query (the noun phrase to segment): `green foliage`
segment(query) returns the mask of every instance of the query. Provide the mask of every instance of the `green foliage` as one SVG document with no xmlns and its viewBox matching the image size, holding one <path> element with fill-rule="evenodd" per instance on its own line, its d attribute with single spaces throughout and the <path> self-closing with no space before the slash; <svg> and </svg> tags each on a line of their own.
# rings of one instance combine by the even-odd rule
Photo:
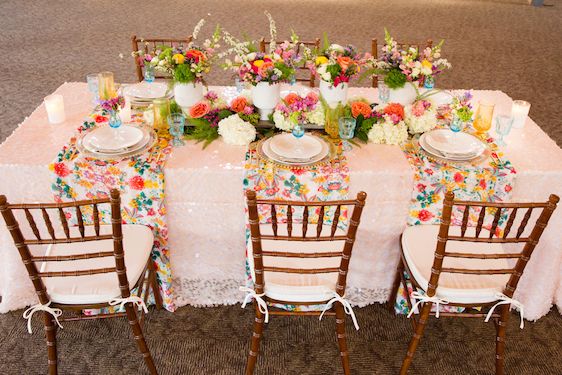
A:
<svg viewBox="0 0 562 375">
<path fill-rule="evenodd" d="M 285 63 L 281 62 L 277 62 L 273 64 L 275 68 L 281 71 L 281 75 L 280 80 L 286 80 L 290 78 L 290 77 L 294 75 L 294 69 L 286 65 Z"/>
<path fill-rule="evenodd" d="M 189 65 L 185 64 L 179 64 L 181 65 L 177 65 L 174 71 L 174 81 L 180 83 L 189 83 L 194 81 L 195 79 L 195 75 L 191 70 Z"/>
<path fill-rule="evenodd" d="M 322 51 L 326 51 L 329 48 L 330 44 L 327 33 L 325 31 L 323 34 L 323 40 Z"/>
<path fill-rule="evenodd" d="M 171 114 L 182 113 L 182 109 L 181 108 L 177 103 L 175 100 L 171 100 L 170 103 L 170 112 Z"/>
<path fill-rule="evenodd" d="M 463 122 L 467 122 L 471 120 L 473 113 L 473 112 L 470 108 L 466 107 L 461 107 L 455 111 L 458 118 Z"/>
<path fill-rule="evenodd" d="M 234 112 L 228 109 L 223 109 L 218 112 L 219 121 L 224 119 L 232 115 Z"/>
<path fill-rule="evenodd" d="M 378 119 L 376 117 L 372 117 L 367 119 L 364 119 L 363 115 L 359 115 L 356 119 L 357 123 L 355 133 L 355 137 L 364 143 L 368 143 L 368 134 L 371 129 Z"/>
<path fill-rule="evenodd" d="M 342 69 L 340 65 L 338 64 L 333 64 L 331 65 L 327 65 L 326 70 L 329 74 L 330 72 L 331 77 L 335 77 L 339 76 Z"/>
<path fill-rule="evenodd" d="M 205 148 L 215 140 L 219 137 L 218 131 L 218 127 L 211 127 L 209 122 L 207 120 L 199 118 L 188 118 L 188 122 L 191 126 L 186 126 L 187 139 L 193 140 L 197 143 L 203 142 L 203 149 Z"/>
<path fill-rule="evenodd" d="M 258 124 L 260 115 L 258 114 L 260 113 L 254 113 L 249 115 L 242 113 L 238 113 L 239 117 L 243 120 L 250 123 L 254 126 L 255 126 Z"/>
<path fill-rule="evenodd" d="M 407 80 L 406 76 L 398 69 L 394 68 L 391 70 L 385 75 L 384 80 L 385 83 L 389 88 L 394 89 L 402 88 L 406 84 Z"/>
</svg>

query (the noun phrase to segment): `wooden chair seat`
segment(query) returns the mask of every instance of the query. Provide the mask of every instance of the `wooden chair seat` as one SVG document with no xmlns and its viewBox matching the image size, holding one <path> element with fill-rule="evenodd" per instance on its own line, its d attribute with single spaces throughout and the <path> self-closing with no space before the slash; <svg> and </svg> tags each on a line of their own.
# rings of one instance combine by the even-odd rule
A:
<svg viewBox="0 0 562 375">
<path fill-rule="evenodd" d="M 49 277 L 44 279 L 45 287 L 53 303 L 68 304 L 88 304 L 107 303 L 112 299 L 120 297 L 121 292 L 115 274 L 106 273 L 89 275 L 64 277 Z M 123 242 L 127 279 L 131 281 L 131 285 L 136 285 L 138 280 L 144 275 L 153 245 L 153 233 L 148 226 L 129 224 L 122 225 L 123 233 Z M 60 243 L 49 246 L 45 256 L 59 256 L 94 253 L 106 251 L 113 252 L 113 239 L 86 242 Z M 115 267 L 115 260 L 111 257 L 55 262 L 42 262 L 40 272 L 56 272 Z M 111 225 L 100 225 L 100 234 L 104 235 L 112 233 Z M 93 226 L 86 227 L 86 235 L 94 235 Z M 77 227 L 70 227 L 71 233 L 74 229 L 78 235 Z"/>
<path fill-rule="evenodd" d="M 321 302 L 331 299 L 336 291 L 337 271 L 341 261 L 339 257 L 300 258 L 292 257 L 278 257 L 268 256 L 262 253 L 264 261 L 268 266 L 293 269 L 298 268 L 304 269 L 335 268 L 334 272 L 328 273 L 306 274 L 275 272 L 268 272 L 264 274 L 265 285 L 264 292 L 267 297 L 277 300 L 299 302 Z M 341 252 L 345 240 L 333 241 L 290 241 L 262 239 L 262 248 L 272 252 L 284 252 L 298 254 L 311 254 L 325 252 Z M 248 257 L 252 278 L 256 281 L 251 241 L 248 247 Z M 262 224 L 259 231 L 263 235 L 273 235 L 271 224 Z M 302 225 L 294 225 L 291 236 L 302 237 Z M 278 224 L 277 235 L 288 235 L 286 224 Z M 306 238 L 316 238 L 316 230 L 307 232 Z M 337 228 L 335 236 L 345 236 L 346 232 Z M 325 233 L 330 233 L 330 226 L 324 226 Z"/>
<path fill-rule="evenodd" d="M 443 273 L 439 280 L 439 286 L 436 290 L 436 296 L 440 299 L 455 303 L 472 304 L 493 302 L 497 300 L 496 294 L 503 291 L 510 275 L 506 274 L 484 275 L 449 273 Z M 403 256 L 412 276 L 420 287 L 427 293 L 432 268 L 439 229 L 439 225 L 420 225 L 408 227 L 402 234 L 402 246 Z M 443 267 L 454 268 L 465 268 L 478 270 L 483 268 L 494 269 L 503 269 L 513 267 L 514 262 L 504 258 L 496 259 L 473 259 L 445 257 Z M 480 254 L 497 254 L 506 253 L 505 244 L 497 243 L 478 243 L 451 241 L 448 245 L 448 251 L 454 252 Z M 450 235 L 460 235 L 460 227 L 450 226 Z M 468 228 L 466 235 L 473 236 L 476 228 Z"/>
</svg>

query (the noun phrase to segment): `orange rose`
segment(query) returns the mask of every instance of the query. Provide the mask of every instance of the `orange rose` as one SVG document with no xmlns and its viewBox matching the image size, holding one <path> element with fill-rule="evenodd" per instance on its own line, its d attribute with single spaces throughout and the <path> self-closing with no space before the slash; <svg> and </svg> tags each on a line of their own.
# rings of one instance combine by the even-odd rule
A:
<svg viewBox="0 0 562 375">
<path fill-rule="evenodd" d="M 259 73 L 262 77 L 266 77 L 268 73 L 268 70 L 272 69 L 274 66 L 275 65 L 271 62 L 265 61 L 259 68 Z"/>
<path fill-rule="evenodd" d="M 404 108 L 401 104 L 397 103 L 389 103 L 384 109 L 385 114 L 390 116 L 394 114 L 400 118 L 400 120 L 404 119 Z"/>
<path fill-rule="evenodd" d="M 360 115 L 363 115 L 364 118 L 366 118 L 370 115 L 372 111 L 370 106 L 366 103 L 361 101 L 356 101 L 351 104 L 352 117 L 356 118 Z"/>
<path fill-rule="evenodd" d="M 192 107 L 190 108 L 189 113 L 190 117 L 193 118 L 200 118 L 207 114 L 210 110 L 210 105 L 206 102 L 199 102 Z"/>
<path fill-rule="evenodd" d="M 343 72 L 347 71 L 347 70 L 351 64 L 352 66 L 352 61 L 350 57 L 342 56 L 341 56 L 337 58 L 337 62 L 340 66 L 341 67 Z"/>
<path fill-rule="evenodd" d="M 245 107 L 247 106 L 247 100 L 245 97 L 241 96 L 237 97 L 232 101 L 232 102 L 230 106 L 233 111 L 237 113 L 243 112 Z"/>
<path fill-rule="evenodd" d="M 191 50 L 186 51 L 185 55 L 187 59 L 191 59 L 195 60 L 196 63 L 199 63 L 200 61 L 204 61 L 206 58 L 204 54 L 200 51 L 195 49 L 191 49 Z"/>
<path fill-rule="evenodd" d="M 289 93 L 289 94 L 285 96 L 284 101 L 287 103 L 285 104 L 291 105 L 296 102 L 299 98 L 299 96 L 295 93 Z"/>
</svg>

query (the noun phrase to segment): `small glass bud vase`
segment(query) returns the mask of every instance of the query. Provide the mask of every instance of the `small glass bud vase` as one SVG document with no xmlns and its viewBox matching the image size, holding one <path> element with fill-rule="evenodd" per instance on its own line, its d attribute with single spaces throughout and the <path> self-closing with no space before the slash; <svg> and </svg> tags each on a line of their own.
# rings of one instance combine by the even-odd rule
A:
<svg viewBox="0 0 562 375">
<path fill-rule="evenodd" d="M 144 78 L 145 82 L 150 83 L 154 82 L 155 79 L 155 75 L 154 68 L 152 65 L 148 64 L 146 66 L 145 64 L 144 74 Z"/>
<path fill-rule="evenodd" d="M 435 86 L 435 81 L 434 77 L 430 75 L 431 76 L 426 76 L 424 80 L 424 88 L 429 89 L 433 89 Z"/>
<path fill-rule="evenodd" d="M 454 113 L 450 124 L 450 129 L 455 133 L 457 133 L 463 130 L 465 123 L 455 114 Z"/>
<path fill-rule="evenodd" d="M 111 128 L 115 129 L 119 128 L 122 124 L 122 120 L 119 114 L 119 111 L 115 110 L 113 110 L 109 112 L 109 118 L 108 123 Z"/>
</svg>

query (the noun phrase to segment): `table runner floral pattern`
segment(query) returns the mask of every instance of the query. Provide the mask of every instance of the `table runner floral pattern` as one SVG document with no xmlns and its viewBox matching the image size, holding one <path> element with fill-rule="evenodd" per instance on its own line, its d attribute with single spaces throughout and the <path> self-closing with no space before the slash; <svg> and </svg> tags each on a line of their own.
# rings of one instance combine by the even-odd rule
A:
<svg viewBox="0 0 562 375">
<path fill-rule="evenodd" d="M 403 146 L 403 150 L 412 167 L 415 171 L 412 197 L 407 221 L 409 225 L 417 225 L 428 224 L 433 225 L 440 224 L 444 195 L 448 189 L 454 191 L 456 200 L 491 201 L 508 201 L 511 197 L 516 171 L 509 160 L 504 159 L 493 138 L 485 139 L 490 155 L 485 161 L 478 165 L 455 163 L 442 163 L 430 158 L 422 152 L 418 152 L 413 140 Z M 405 299 L 406 295 L 402 285 L 399 290 L 394 309 L 399 313 L 407 314 L 409 310 Z M 460 225 L 463 212 L 461 208 L 455 207 L 452 214 L 452 225 Z M 472 209 L 469 218 L 469 225 L 474 225 L 478 219 L 479 209 Z M 462 311 L 463 308 L 442 306 L 441 311 Z M 506 217 L 501 217 L 496 234 L 500 233 Z M 492 219 L 488 214 L 483 226 L 489 228 Z M 409 283 L 408 288 L 411 294 L 411 287 Z"/>
<path fill-rule="evenodd" d="M 110 189 L 117 188 L 121 194 L 123 222 L 129 224 L 142 224 L 151 228 L 154 235 L 154 243 L 151 256 L 157 271 L 157 278 L 164 307 L 171 312 L 175 310 L 172 291 L 172 281 L 168 243 L 168 233 L 164 200 L 164 174 L 163 169 L 167 155 L 171 152 L 172 147 L 166 138 L 160 137 L 156 145 L 148 152 L 141 155 L 116 161 L 105 161 L 80 155 L 76 145 L 78 135 L 96 126 L 105 125 L 107 117 L 94 113 L 91 118 L 78 128 L 77 132 L 63 148 L 49 167 L 54 174 L 54 180 L 51 187 L 57 202 L 107 197 Z M 110 223 L 110 211 L 100 208 L 101 223 Z M 133 120 L 141 122 L 139 117 Z M 129 279 L 130 283 L 136 282 Z"/>
<path fill-rule="evenodd" d="M 349 170 L 345 156 L 339 153 L 329 162 L 309 168 L 296 167 L 292 168 L 282 167 L 259 157 L 255 148 L 251 146 L 246 155 L 245 167 L 243 184 L 244 190 L 251 189 L 256 191 L 258 199 L 273 199 L 303 201 L 322 201 L 347 199 L 349 188 Z M 292 311 L 303 311 L 322 310 L 325 305 L 310 305 L 312 306 L 271 304 L 276 307 Z M 267 218 L 271 217 L 269 206 L 259 206 L 260 223 L 265 223 Z M 277 214 L 279 223 L 286 223 L 286 213 L 284 207 L 278 207 Z M 340 218 L 340 225 L 346 226 L 348 217 L 348 211 L 342 207 Z M 248 261 L 246 260 L 247 287 L 253 287 Z M 309 216 L 309 222 L 317 224 L 318 216 L 318 210 Z M 333 219 L 327 211 L 323 222 L 328 226 Z M 247 225 L 246 234 L 246 242 L 250 241 L 249 226 L 246 218 Z M 297 222 L 303 218 L 294 213 L 293 222 Z"/>
</svg>

